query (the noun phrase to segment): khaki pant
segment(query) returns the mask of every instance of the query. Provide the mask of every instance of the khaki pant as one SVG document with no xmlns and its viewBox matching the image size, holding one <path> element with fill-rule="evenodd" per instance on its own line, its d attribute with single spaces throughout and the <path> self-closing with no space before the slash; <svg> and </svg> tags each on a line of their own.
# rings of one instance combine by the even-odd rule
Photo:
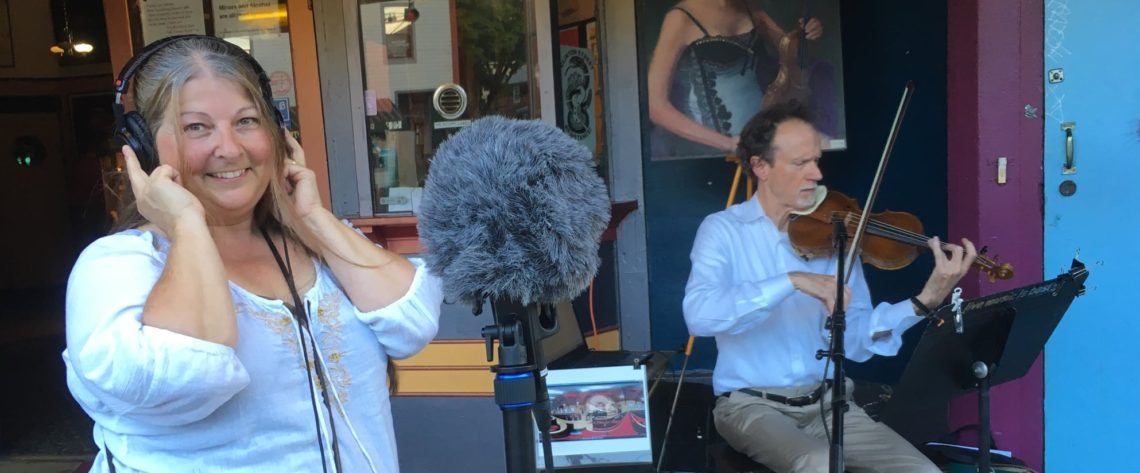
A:
<svg viewBox="0 0 1140 473">
<path fill-rule="evenodd" d="M 779 473 L 828 473 L 830 445 L 824 430 L 824 422 L 831 430 L 831 390 L 824 397 L 824 414 L 822 418 L 819 401 L 807 406 L 795 407 L 737 391 L 728 396 L 718 398 L 713 413 L 716 429 L 731 447 Z M 850 409 L 844 416 L 844 465 L 846 470 L 855 473 L 940 473 L 941 471 L 908 442 L 888 427 L 869 418 L 863 409 L 849 401 Z M 778 389 L 755 388 L 757 390 L 792 397 L 809 394 L 818 386 L 807 386 L 798 388 Z M 849 379 L 846 384 L 849 398 L 854 385 Z"/>
</svg>

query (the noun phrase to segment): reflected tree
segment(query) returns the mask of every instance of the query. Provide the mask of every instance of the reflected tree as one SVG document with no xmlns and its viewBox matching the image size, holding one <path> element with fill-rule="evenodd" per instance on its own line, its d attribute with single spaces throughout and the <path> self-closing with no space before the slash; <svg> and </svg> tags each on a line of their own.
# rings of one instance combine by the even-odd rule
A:
<svg viewBox="0 0 1140 473">
<path fill-rule="evenodd" d="M 509 80 L 526 62 L 527 53 L 525 36 L 526 32 L 525 9 L 523 0 L 456 0 L 456 18 L 460 51 L 467 64 L 465 70 L 472 71 L 475 89 L 473 101 L 477 100 L 479 116 L 501 113 L 494 108 L 499 98 L 509 91 Z"/>
</svg>

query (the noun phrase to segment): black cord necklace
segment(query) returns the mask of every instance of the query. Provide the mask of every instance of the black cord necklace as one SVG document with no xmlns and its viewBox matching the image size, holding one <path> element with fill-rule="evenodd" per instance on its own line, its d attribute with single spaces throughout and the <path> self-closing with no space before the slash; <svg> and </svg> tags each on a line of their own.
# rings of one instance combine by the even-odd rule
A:
<svg viewBox="0 0 1140 473">
<path fill-rule="evenodd" d="M 329 428 L 333 453 L 333 463 L 337 472 L 342 471 L 336 432 L 333 420 L 333 413 L 326 387 L 329 381 L 324 374 L 323 362 L 318 355 L 310 324 L 308 305 L 303 303 L 295 285 L 287 243 L 287 238 L 282 234 L 282 244 L 285 254 L 284 261 L 273 243 L 266 228 L 262 225 L 259 229 L 271 251 L 285 279 L 294 303 L 291 305 L 285 304 L 296 320 L 300 331 L 301 349 L 304 360 L 304 368 L 308 376 L 311 403 L 317 432 L 323 470 L 327 473 L 327 461 L 320 419 L 318 411 L 312 370 L 317 372 L 321 398 L 329 417 Z M 309 369 L 310 360 L 313 364 L 313 370 Z M 310 359 L 310 347 L 313 355 Z M 304 343 L 307 337 L 308 346 Z"/>
</svg>

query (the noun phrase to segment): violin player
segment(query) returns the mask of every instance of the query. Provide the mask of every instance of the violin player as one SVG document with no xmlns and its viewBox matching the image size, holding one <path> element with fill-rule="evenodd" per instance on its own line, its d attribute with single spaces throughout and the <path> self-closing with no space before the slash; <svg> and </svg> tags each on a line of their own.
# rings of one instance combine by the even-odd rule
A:
<svg viewBox="0 0 1140 473">
<path fill-rule="evenodd" d="M 825 432 L 831 420 L 831 393 L 827 359 L 816 359 L 816 351 L 828 349 L 829 331 L 824 327 L 836 299 L 836 255 L 806 259 L 795 252 L 786 232 L 792 212 L 809 210 L 816 202 L 816 189 L 822 177 L 820 141 L 808 108 L 794 101 L 772 105 L 751 119 L 741 133 L 738 156 L 749 157 L 750 169 L 757 181 L 757 191 L 749 200 L 705 217 L 698 230 L 691 253 L 692 267 L 683 302 L 683 313 L 690 335 L 715 337 L 719 354 L 713 374 L 713 388 L 717 398 L 713 414 L 716 428 L 731 447 L 778 472 L 828 472 L 830 443 Z M 936 263 L 922 290 L 909 300 L 873 305 L 859 260 L 854 264 L 845 288 L 846 330 L 846 359 L 863 362 L 873 355 L 893 356 L 900 350 L 902 333 L 940 306 L 977 257 L 974 245 L 963 238 L 961 246 L 940 243 L 936 237 L 927 242 Z M 843 460 L 850 472 L 940 472 L 926 457 L 890 428 L 873 420 L 853 402 L 845 416 Z M 853 383 L 846 381 L 848 398 Z"/>
</svg>

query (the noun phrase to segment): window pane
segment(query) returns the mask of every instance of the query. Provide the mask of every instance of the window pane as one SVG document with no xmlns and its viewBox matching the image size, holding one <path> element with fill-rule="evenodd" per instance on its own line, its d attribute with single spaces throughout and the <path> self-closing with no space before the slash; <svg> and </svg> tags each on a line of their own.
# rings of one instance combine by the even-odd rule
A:
<svg viewBox="0 0 1140 473">
<path fill-rule="evenodd" d="M 298 137 L 297 106 L 289 31 L 288 13 L 285 0 L 266 0 L 255 2 L 240 0 L 204 0 L 197 2 L 182 0 L 133 0 L 130 4 L 130 17 L 134 52 L 142 51 L 143 47 L 165 37 L 184 34 L 203 34 L 219 37 L 239 46 L 252 55 L 264 70 L 269 80 L 275 107 L 280 111 L 287 127 Z"/>
<path fill-rule="evenodd" d="M 528 34 L 530 27 L 529 0 L 459 0 L 422 2 L 362 0 L 359 5 L 364 76 L 365 117 L 373 192 L 373 206 L 375 214 L 411 212 L 435 151 L 447 137 L 481 116 L 501 115 L 531 119 L 536 113 L 531 106 L 532 89 L 528 53 L 532 39 Z"/>
</svg>

